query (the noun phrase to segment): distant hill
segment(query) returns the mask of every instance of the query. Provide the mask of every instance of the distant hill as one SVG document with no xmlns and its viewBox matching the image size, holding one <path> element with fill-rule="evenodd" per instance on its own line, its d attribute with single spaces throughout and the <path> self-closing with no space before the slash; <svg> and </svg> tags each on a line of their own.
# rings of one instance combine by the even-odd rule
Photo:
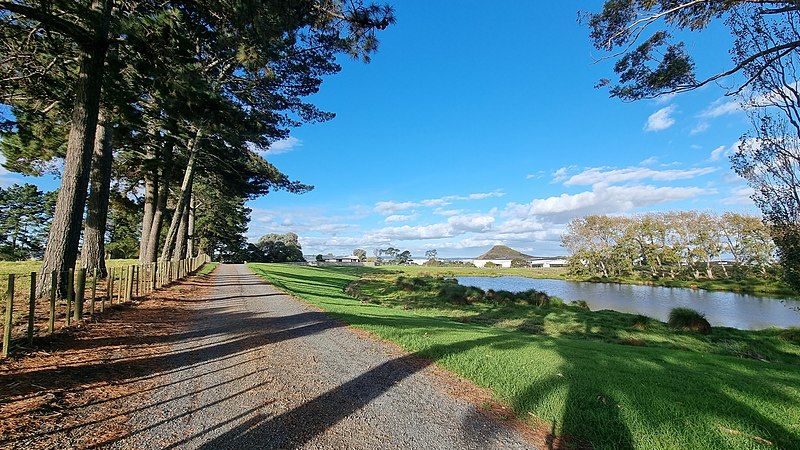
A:
<svg viewBox="0 0 800 450">
<path fill-rule="evenodd" d="M 526 260 L 534 258 L 532 256 L 522 253 L 507 246 L 501 245 L 496 245 L 482 255 L 477 257 L 476 259 L 489 260 L 505 260 L 522 259 Z"/>
</svg>

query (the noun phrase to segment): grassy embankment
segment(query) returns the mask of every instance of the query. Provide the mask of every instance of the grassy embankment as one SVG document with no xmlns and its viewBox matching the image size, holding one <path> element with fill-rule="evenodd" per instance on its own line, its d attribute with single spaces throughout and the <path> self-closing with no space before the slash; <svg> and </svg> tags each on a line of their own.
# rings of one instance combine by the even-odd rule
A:
<svg viewBox="0 0 800 450">
<path fill-rule="evenodd" d="M 278 286 L 326 310 L 346 322 L 385 338 L 493 391 L 497 399 L 511 406 L 521 418 L 600 448 L 682 449 L 687 448 L 796 448 L 800 438 L 800 343 L 781 338 L 778 330 L 751 332 L 717 328 L 705 336 L 671 330 L 663 323 L 621 313 L 588 311 L 574 306 L 540 308 L 528 305 L 451 304 L 437 299 L 436 291 L 409 292 L 401 289 L 386 270 L 370 268 L 326 268 L 254 264 L 250 266 Z M 350 285 L 348 291 L 365 298 L 361 302 L 343 292 Z"/>
<path fill-rule="evenodd" d="M 219 264 L 218 262 L 210 262 L 206 263 L 198 270 L 197 275 L 206 275 L 212 272 Z"/>
<path fill-rule="evenodd" d="M 795 298 L 800 296 L 782 281 L 774 279 L 764 279 L 751 277 L 742 279 L 728 279 L 722 278 L 711 280 L 673 280 L 668 278 L 654 279 L 647 279 L 632 277 L 612 277 L 608 278 L 588 277 L 569 275 L 566 268 L 481 268 L 466 266 L 447 266 L 443 267 L 421 266 L 380 266 L 381 269 L 397 271 L 401 271 L 409 275 L 421 275 L 425 274 L 451 276 L 520 276 L 532 278 L 564 279 L 570 281 L 614 283 L 711 290 L 736 292 L 762 296 L 770 296 L 782 298 Z"/>
</svg>

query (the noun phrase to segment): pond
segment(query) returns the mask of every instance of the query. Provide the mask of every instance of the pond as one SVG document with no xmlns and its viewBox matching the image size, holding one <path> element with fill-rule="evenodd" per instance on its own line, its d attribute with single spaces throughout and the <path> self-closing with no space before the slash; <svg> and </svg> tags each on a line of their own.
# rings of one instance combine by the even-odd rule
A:
<svg viewBox="0 0 800 450">
<path fill-rule="evenodd" d="M 552 279 L 536 279 L 514 276 L 491 277 L 461 276 L 456 278 L 460 284 L 484 289 L 503 290 L 518 292 L 535 289 L 560 298 L 566 301 L 585 300 L 593 311 L 605 309 L 629 313 L 641 314 L 663 321 L 667 320 L 670 310 L 676 307 L 688 307 L 705 314 L 712 326 L 724 326 L 742 329 L 761 329 L 772 326 L 784 328 L 792 326 L 800 326 L 800 301 L 774 299 L 728 292 L 604 283 L 576 282 Z"/>
</svg>

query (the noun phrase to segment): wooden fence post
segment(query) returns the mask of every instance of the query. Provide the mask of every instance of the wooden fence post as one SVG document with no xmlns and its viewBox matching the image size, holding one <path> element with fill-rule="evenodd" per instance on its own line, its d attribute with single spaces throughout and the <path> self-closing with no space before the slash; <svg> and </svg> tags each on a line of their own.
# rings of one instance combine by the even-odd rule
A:
<svg viewBox="0 0 800 450">
<path fill-rule="evenodd" d="M 128 269 L 128 273 L 126 283 L 126 301 L 131 301 L 132 299 L 134 280 L 135 270 L 135 266 L 131 265 Z"/>
<path fill-rule="evenodd" d="M 140 287 L 139 289 L 140 283 L 140 275 L 141 277 L 140 270 L 141 266 L 137 265 L 136 267 L 135 265 L 135 281 L 136 279 L 135 296 L 139 298 L 140 291 Z"/>
<path fill-rule="evenodd" d="M 86 274 L 87 272 L 85 268 L 81 268 L 78 272 L 77 277 L 75 307 L 74 314 L 74 318 L 76 322 L 82 320 L 83 316 L 83 307 L 85 298 L 85 294 Z"/>
<path fill-rule="evenodd" d="M 55 309 L 57 289 L 57 271 L 53 270 L 51 274 L 51 285 L 50 290 L 49 309 L 49 313 L 48 332 L 51 333 L 54 331 L 55 323 Z"/>
<path fill-rule="evenodd" d="M 90 313 L 93 317 L 95 315 L 95 311 L 96 293 L 97 285 L 98 269 L 96 266 L 93 271 L 93 277 L 92 290 L 90 304 Z"/>
<path fill-rule="evenodd" d="M 117 293 L 117 297 L 118 303 L 120 303 L 124 301 L 123 299 L 123 295 L 124 279 L 125 272 L 123 267 L 119 267 L 119 277 Z"/>
<path fill-rule="evenodd" d="M 30 275 L 29 308 L 28 314 L 27 335 L 29 344 L 33 344 L 34 324 L 35 316 L 36 284 L 36 272 L 31 272 Z"/>
<path fill-rule="evenodd" d="M 14 278 L 14 274 L 9 274 L 8 276 L 7 295 L 5 308 L 3 340 L 2 357 L 7 357 L 9 353 L 11 338 L 11 334 L 13 315 Z"/>
<path fill-rule="evenodd" d="M 66 327 L 71 325 L 72 304 L 74 297 L 74 269 L 70 268 L 67 272 L 68 279 L 67 282 L 67 300 L 66 323 Z"/>
<path fill-rule="evenodd" d="M 113 305 L 113 296 L 114 290 L 113 292 L 114 285 L 115 269 L 111 267 L 107 281 L 107 294 L 109 305 Z M 101 311 L 104 312 L 105 304 L 104 306 L 105 300 L 101 305 Z"/>
</svg>

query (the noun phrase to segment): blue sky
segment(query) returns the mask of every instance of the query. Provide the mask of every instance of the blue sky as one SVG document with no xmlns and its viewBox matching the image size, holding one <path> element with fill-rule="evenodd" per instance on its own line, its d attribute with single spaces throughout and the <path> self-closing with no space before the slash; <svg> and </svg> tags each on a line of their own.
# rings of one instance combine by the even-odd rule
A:
<svg viewBox="0 0 800 450">
<path fill-rule="evenodd" d="M 354 247 L 371 249 L 391 245 L 418 254 L 435 247 L 442 256 L 475 256 L 499 242 L 536 255 L 561 255 L 560 235 L 569 219 L 590 213 L 629 214 L 652 210 L 683 209 L 755 211 L 744 183 L 731 171 L 727 155 L 749 124 L 735 102 L 723 97 L 724 85 L 664 99 L 627 103 L 609 98 L 606 91 L 593 88 L 600 78 L 611 76 L 610 62 L 595 62 L 600 55 L 590 45 L 587 28 L 577 22 L 578 10 L 598 10 L 602 2 L 504 2 L 403 0 L 394 3 L 398 23 L 380 35 L 381 46 L 370 65 L 342 58 L 342 72 L 327 79 L 312 102 L 338 116 L 327 123 L 302 126 L 266 152 L 266 158 L 295 179 L 315 185 L 315 191 L 302 195 L 275 193 L 250 202 L 253 212 L 249 235 L 253 241 L 265 233 L 293 231 L 300 235 L 304 253 L 350 253 Z M 687 37 L 689 50 L 698 56 L 701 74 L 725 67 L 729 62 L 730 35 L 720 28 Z M 0 171 L 0 182 L 7 185 L 16 176 Z"/>
</svg>

